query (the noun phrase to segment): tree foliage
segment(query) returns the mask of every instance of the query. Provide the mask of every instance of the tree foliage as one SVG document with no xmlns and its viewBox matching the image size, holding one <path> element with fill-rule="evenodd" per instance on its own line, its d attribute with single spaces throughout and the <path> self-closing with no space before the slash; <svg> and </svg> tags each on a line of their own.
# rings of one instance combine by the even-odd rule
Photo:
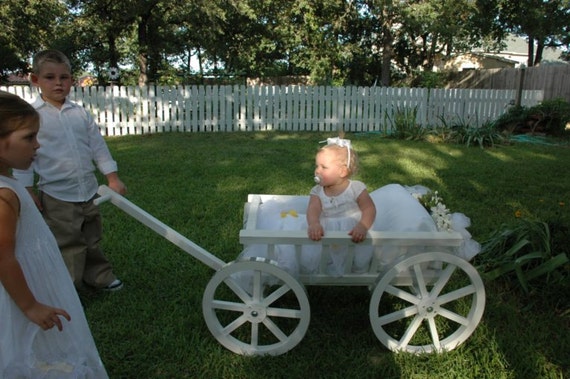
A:
<svg viewBox="0 0 570 379">
<path fill-rule="evenodd" d="M 528 42 L 528 66 L 533 66 L 539 64 L 542 59 L 542 55 L 545 47 L 557 47 L 564 46 L 568 47 L 570 42 L 570 0 L 497 0 L 497 7 L 499 11 L 497 20 L 503 28 L 510 31 L 519 36 L 526 37 Z"/>
<path fill-rule="evenodd" d="M 290 0 L 123 0 L 3 0 L 0 4 L 0 74 L 27 70 L 33 53 L 48 47 L 60 49 L 69 55 L 78 74 L 87 69 L 103 84 L 110 82 L 109 67 L 120 67 L 120 77 L 113 83 L 126 84 L 169 84 L 199 82 L 208 75 L 240 77 L 265 77 L 289 75 L 306 75 L 316 84 L 390 85 L 395 77 L 431 71 L 438 57 L 451 55 L 482 46 L 492 47 L 500 45 L 505 35 L 511 32 L 529 39 L 529 65 L 540 63 L 543 48 L 550 46 L 566 46 L 570 43 L 569 0 Z"/>
<path fill-rule="evenodd" d="M 67 24 L 68 10 L 57 0 L 3 0 L 0 4 L 0 49 L 0 75 L 4 76 L 10 72 L 20 71 L 27 72 L 29 65 L 29 59 L 36 51 L 52 43 L 56 44 L 64 37 L 65 33 L 60 34 L 62 26 Z"/>
</svg>

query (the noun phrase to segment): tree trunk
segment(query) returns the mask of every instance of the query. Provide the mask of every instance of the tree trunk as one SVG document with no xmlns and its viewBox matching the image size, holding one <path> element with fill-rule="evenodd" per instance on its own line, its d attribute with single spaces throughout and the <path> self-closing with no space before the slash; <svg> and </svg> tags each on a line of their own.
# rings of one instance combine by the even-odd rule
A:
<svg viewBox="0 0 570 379">
<path fill-rule="evenodd" d="M 139 50 L 137 59 L 138 59 L 140 73 L 138 82 L 139 86 L 145 86 L 148 82 L 148 69 L 147 44 L 147 40 L 146 23 L 141 21 L 138 25 L 138 34 Z"/>
<path fill-rule="evenodd" d="M 381 78 L 381 82 L 382 86 L 389 87 L 391 84 L 391 65 L 394 54 L 393 45 L 394 41 L 394 37 L 392 33 L 392 29 L 391 16 L 388 11 L 384 8 L 382 18 L 383 16 L 382 29 L 382 57 Z"/>
<path fill-rule="evenodd" d="M 532 67 L 534 64 L 534 39 L 532 36 L 528 36 L 528 55 L 527 59 L 528 67 Z"/>
<path fill-rule="evenodd" d="M 535 51 L 534 66 L 539 65 L 542 60 L 542 57 L 544 49 L 544 42 L 542 41 L 538 41 L 537 46 L 536 53 Z"/>
</svg>

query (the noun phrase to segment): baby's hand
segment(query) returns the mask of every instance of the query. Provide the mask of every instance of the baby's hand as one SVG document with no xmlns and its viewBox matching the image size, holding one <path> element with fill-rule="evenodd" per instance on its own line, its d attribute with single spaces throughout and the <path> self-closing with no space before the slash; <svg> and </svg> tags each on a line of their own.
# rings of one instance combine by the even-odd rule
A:
<svg viewBox="0 0 570 379">
<path fill-rule="evenodd" d="M 356 243 L 360 242 L 365 240 L 366 236 L 368 230 L 360 223 L 358 223 L 348 234 L 352 237 L 352 241 Z"/>
<path fill-rule="evenodd" d="M 307 233 L 309 238 L 314 241 L 319 241 L 324 235 L 324 230 L 321 225 L 322 224 L 319 223 L 315 224 L 309 225 Z"/>
</svg>

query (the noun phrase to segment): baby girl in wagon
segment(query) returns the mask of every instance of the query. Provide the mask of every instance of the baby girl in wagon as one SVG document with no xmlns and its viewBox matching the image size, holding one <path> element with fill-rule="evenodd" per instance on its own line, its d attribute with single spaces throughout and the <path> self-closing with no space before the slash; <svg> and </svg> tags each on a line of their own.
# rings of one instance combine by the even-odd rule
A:
<svg viewBox="0 0 570 379">
<path fill-rule="evenodd" d="M 423 186 L 406 187 L 399 184 L 389 184 L 368 193 L 365 184 L 352 178 L 358 171 L 358 157 L 349 140 L 341 137 L 328 138 L 316 154 L 314 175 L 316 184 L 311 190 L 309 196 L 280 197 L 276 196 L 263 202 L 259 208 L 257 229 L 274 230 L 306 230 L 308 238 L 314 241 L 318 241 L 331 231 L 346 231 L 352 242 L 356 243 L 351 270 L 354 274 L 364 272 L 368 269 L 375 247 L 368 244 L 359 244 L 366 239 L 368 231 L 437 232 L 438 228 L 432 217 L 424 207 L 412 194 L 430 190 Z M 272 259 L 276 260 L 279 266 L 294 276 L 301 274 L 313 274 L 318 272 L 322 250 L 321 244 L 308 244 L 302 246 L 299 260 L 293 245 L 276 245 Z M 455 253 L 469 260 L 480 251 L 480 246 L 465 229 L 471 224 L 467 217 L 458 212 L 451 215 L 451 229 L 460 232 L 464 237 L 464 245 Z M 330 246 L 327 274 L 333 276 L 340 276 L 344 275 L 347 258 L 347 245 Z M 401 254 L 400 249 L 394 245 L 386 244 L 380 247 L 376 247 L 380 265 L 389 265 L 395 262 Z M 240 257 L 259 257 L 268 258 L 267 245 L 255 244 L 246 246 Z M 421 251 L 424 247 L 415 247 L 416 253 Z"/>
<path fill-rule="evenodd" d="M 259 227 L 265 229 L 290 230 L 307 230 L 307 235 L 311 240 L 318 241 L 329 231 L 346 231 L 354 243 L 362 242 L 375 220 L 376 208 L 363 182 L 350 179 L 358 170 L 358 157 L 351 145 L 350 139 L 337 138 L 328 138 L 325 145 L 318 150 L 315 159 L 315 186 L 311 189 L 309 197 L 304 196 L 286 203 L 281 202 L 277 196 L 275 200 L 266 201 L 260 208 Z M 275 258 L 280 266 L 293 275 L 301 273 L 308 274 L 316 272 L 320 262 L 321 246 L 316 244 L 302 246 L 301 262 L 297 262 L 294 247 L 290 245 L 278 245 L 275 249 Z M 330 252 L 330 260 L 328 264 L 328 275 L 341 276 L 344 271 L 347 250 L 346 246 L 333 247 Z M 371 260 L 372 246 L 356 246 L 353 269 L 365 271 L 365 264 Z M 265 247 L 260 245 L 253 245 L 246 248 L 241 256 L 266 256 Z"/>
<path fill-rule="evenodd" d="M 365 238 L 368 231 L 374 223 L 376 215 L 376 207 L 368 192 L 364 183 L 350 178 L 358 171 L 358 156 L 352 148 L 350 140 L 339 138 L 327 138 L 327 144 L 316 153 L 315 179 L 316 185 L 311 189 L 306 215 L 308 236 L 311 240 L 318 241 L 325 235 L 325 231 L 347 231 L 354 243 L 362 242 Z M 329 265 L 330 274 L 340 276 L 344 271 L 346 252 L 346 247 L 340 247 L 331 251 L 331 261 Z M 361 267 L 360 262 L 369 260 L 372 250 L 371 246 L 356 247 L 355 256 L 355 268 Z"/>
</svg>

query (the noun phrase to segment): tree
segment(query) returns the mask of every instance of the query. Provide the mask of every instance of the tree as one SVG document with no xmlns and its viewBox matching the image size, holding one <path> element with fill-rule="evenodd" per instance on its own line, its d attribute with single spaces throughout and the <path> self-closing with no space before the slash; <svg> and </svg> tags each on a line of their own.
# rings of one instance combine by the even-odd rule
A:
<svg viewBox="0 0 570 379">
<path fill-rule="evenodd" d="M 498 16 L 498 22 L 506 29 L 519 36 L 526 37 L 528 44 L 528 66 L 533 66 L 541 63 L 543 51 L 545 47 L 551 47 L 568 46 L 570 39 L 570 1 L 568 0 L 497 0 Z"/>
<path fill-rule="evenodd" d="M 88 68 L 96 73 L 100 83 L 107 83 L 109 67 L 121 67 L 121 84 L 171 83 L 186 82 L 196 79 L 190 63 L 194 56 L 199 61 L 198 78 L 210 73 L 218 75 L 253 76 L 310 75 L 314 83 L 370 85 L 379 81 L 383 86 L 389 86 L 397 75 L 413 75 L 418 71 L 431 71 L 439 55 L 447 55 L 470 50 L 473 46 L 490 48 L 500 43 L 506 33 L 515 33 L 529 38 L 529 65 L 539 64 L 544 47 L 570 44 L 569 0 L 297 0 L 293 1 L 275 0 L 3 0 L 0 4 L 0 75 L 16 70 L 26 70 L 34 52 L 47 47 L 58 48 L 69 56 L 77 72 Z"/>
<path fill-rule="evenodd" d="M 112 67 L 118 68 L 124 61 L 125 47 L 131 45 L 134 17 L 131 11 L 132 6 L 127 2 L 120 2 L 105 0 L 95 0 L 86 2 L 79 0 L 69 0 L 68 5 L 74 17 L 75 35 L 77 39 L 76 45 L 82 47 L 76 53 L 91 63 L 98 78 L 99 83 L 106 83 L 109 78 L 106 70 Z"/>
<path fill-rule="evenodd" d="M 36 52 L 44 48 L 52 46 L 56 32 L 60 26 L 66 23 L 67 8 L 57 0 L 3 0 L 0 4 L 0 42 L 0 76 L 4 76 L 13 71 L 27 72 L 29 68 L 29 58 Z"/>
<path fill-rule="evenodd" d="M 397 58 L 398 62 L 408 73 L 419 67 L 424 71 L 432 71 L 437 55 L 450 55 L 457 50 L 455 46 L 460 46 L 460 48 L 471 47 L 468 36 L 480 36 L 479 31 L 469 23 L 476 11 L 475 4 L 470 0 L 424 0 L 409 2 L 408 6 L 401 9 L 402 15 L 402 24 L 398 31 L 398 40 L 396 44 L 396 50 L 400 53 Z"/>
</svg>

